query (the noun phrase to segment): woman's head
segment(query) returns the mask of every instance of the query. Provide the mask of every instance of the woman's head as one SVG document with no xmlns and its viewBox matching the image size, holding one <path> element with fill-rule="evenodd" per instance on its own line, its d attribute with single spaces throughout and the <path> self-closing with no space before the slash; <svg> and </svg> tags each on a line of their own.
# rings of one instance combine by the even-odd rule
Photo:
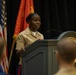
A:
<svg viewBox="0 0 76 75">
<path fill-rule="evenodd" d="M 39 28 L 41 24 L 41 20 L 39 15 L 36 13 L 32 13 L 28 15 L 26 19 L 26 21 L 29 25 L 29 28 L 33 31 L 37 31 Z"/>
</svg>

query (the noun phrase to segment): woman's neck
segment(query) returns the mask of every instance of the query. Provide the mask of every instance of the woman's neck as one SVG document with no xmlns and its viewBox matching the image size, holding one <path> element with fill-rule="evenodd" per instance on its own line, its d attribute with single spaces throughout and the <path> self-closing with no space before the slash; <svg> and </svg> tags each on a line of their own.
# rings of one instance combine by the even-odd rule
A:
<svg viewBox="0 0 76 75">
<path fill-rule="evenodd" d="M 34 28 L 29 27 L 30 30 L 34 32 L 38 31 L 33 29 Z"/>
</svg>

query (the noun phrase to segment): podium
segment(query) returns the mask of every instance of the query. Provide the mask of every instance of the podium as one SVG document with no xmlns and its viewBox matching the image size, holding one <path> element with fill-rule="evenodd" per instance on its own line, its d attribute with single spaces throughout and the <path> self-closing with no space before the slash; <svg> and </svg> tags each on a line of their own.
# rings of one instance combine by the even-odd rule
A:
<svg viewBox="0 0 76 75">
<path fill-rule="evenodd" d="M 52 75 L 56 72 L 58 67 L 57 68 L 57 63 L 55 59 L 56 59 L 55 54 L 56 47 L 57 41 L 56 39 L 51 39 L 53 40 L 41 40 L 43 41 L 38 40 L 32 44 L 28 47 L 27 47 L 25 52 L 22 56 L 22 75 Z"/>
<path fill-rule="evenodd" d="M 22 75 L 53 75 L 57 72 L 58 68 L 57 59 L 56 61 L 55 53 L 56 49 L 56 45 L 59 40 L 63 38 L 73 37 L 76 38 L 76 32 L 72 31 L 68 31 L 63 33 L 56 39 L 54 39 L 46 40 L 48 39 L 44 40 L 38 40 L 36 41 L 26 48 L 26 50 L 22 55 Z"/>
</svg>

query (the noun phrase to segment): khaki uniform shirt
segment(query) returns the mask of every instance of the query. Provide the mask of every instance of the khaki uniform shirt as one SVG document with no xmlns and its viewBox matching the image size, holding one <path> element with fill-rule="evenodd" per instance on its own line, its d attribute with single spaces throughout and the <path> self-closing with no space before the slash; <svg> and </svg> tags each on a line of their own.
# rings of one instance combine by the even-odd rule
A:
<svg viewBox="0 0 76 75">
<path fill-rule="evenodd" d="M 76 69 L 74 68 L 66 68 L 66 67 L 58 71 L 55 75 L 76 75 Z"/>
<path fill-rule="evenodd" d="M 42 34 L 37 31 L 35 33 L 33 32 L 28 28 L 27 29 L 23 31 L 18 35 L 16 43 L 16 50 L 20 50 L 24 47 L 27 47 L 34 42 L 39 39 L 43 40 L 44 38 Z M 21 61 L 22 61 L 20 57 L 20 60 L 19 64 L 21 65 L 22 62 Z"/>
</svg>

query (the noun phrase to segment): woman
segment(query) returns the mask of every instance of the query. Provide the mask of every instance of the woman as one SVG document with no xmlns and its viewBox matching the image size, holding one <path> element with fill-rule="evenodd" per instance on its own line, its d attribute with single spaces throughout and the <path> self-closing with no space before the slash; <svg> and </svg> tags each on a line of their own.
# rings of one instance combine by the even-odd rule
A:
<svg viewBox="0 0 76 75">
<path fill-rule="evenodd" d="M 32 13 L 28 15 L 26 19 L 26 21 L 29 25 L 29 27 L 28 27 L 18 35 L 16 43 L 16 46 L 17 54 L 20 58 L 19 64 L 19 68 L 20 72 L 19 74 L 21 74 L 21 69 L 22 61 L 20 55 L 21 57 L 21 55 L 26 49 L 25 48 L 29 46 L 31 44 L 37 40 L 43 40 L 44 38 L 44 37 L 41 33 L 37 31 L 39 28 L 41 24 L 41 20 L 39 15 L 36 13 Z"/>
</svg>

